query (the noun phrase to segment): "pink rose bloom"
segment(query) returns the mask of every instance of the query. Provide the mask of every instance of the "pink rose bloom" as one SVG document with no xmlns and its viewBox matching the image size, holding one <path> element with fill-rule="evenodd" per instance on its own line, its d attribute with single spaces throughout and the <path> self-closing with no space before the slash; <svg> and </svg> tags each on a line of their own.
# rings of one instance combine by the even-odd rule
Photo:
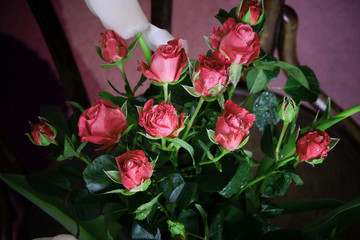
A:
<svg viewBox="0 0 360 240">
<path fill-rule="evenodd" d="M 130 190 L 141 185 L 145 180 L 149 179 L 152 175 L 153 170 L 151 165 L 147 158 L 142 150 L 134 150 L 125 153 L 115 158 L 119 169 L 121 181 L 125 188 Z"/>
<path fill-rule="evenodd" d="M 225 148 L 233 151 L 239 146 L 249 133 L 249 128 L 252 126 L 255 119 L 255 114 L 249 114 L 248 111 L 234 103 L 230 100 L 227 100 L 222 114 L 217 120 L 215 132 L 215 141 Z"/>
<path fill-rule="evenodd" d="M 222 28 L 219 27 L 218 29 L 213 28 L 212 31 L 212 33 L 209 38 L 211 44 L 214 49 L 218 50 L 222 39 L 225 35 L 231 31 L 231 30 L 236 24 L 237 23 L 235 19 L 233 18 L 228 18 L 227 21 L 225 21 Z"/>
<path fill-rule="evenodd" d="M 91 142 L 97 144 L 101 144 L 105 145 L 96 150 L 100 150 L 108 148 L 118 143 L 122 132 L 127 128 L 127 124 L 125 115 L 121 111 L 120 107 L 114 106 L 110 101 L 100 100 L 82 113 L 79 119 L 78 126 L 79 130 L 79 134 L 81 142 Z"/>
<path fill-rule="evenodd" d="M 157 105 L 153 105 L 153 99 L 146 102 L 142 111 L 139 116 L 139 125 L 144 127 L 148 134 L 154 137 L 164 137 L 177 138 L 179 133 L 185 127 L 184 122 L 185 113 L 182 113 L 179 118 L 174 107 L 163 102 Z"/>
<path fill-rule="evenodd" d="M 299 160 L 302 161 L 315 160 L 320 159 L 327 156 L 327 152 L 328 152 L 330 148 L 329 147 L 331 142 L 331 138 L 330 137 L 326 132 L 321 130 L 315 129 L 315 130 L 308 132 L 307 132 L 301 136 L 298 140 L 296 144 L 296 152 L 298 156 L 299 154 Z"/>
<path fill-rule="evenodd" d="M 52 125 L 51 128 L 49 124 L 44 122 L 39 122 L 41 123 L 37 123 L 31 126 L 31 131 L 30 136 L 31 134 L 31 139 L 38 145 L 43 146 L 47 146 L 51 144 L 55 138 L 56 133 L 54 131 Z"/>
<path fill-rule="evenodd" d="M 258 36 L 248 24 L 242 23 L 236 23 L 235 19 L 229 18 L 224 24 L 221 30 L 214 31 L 210 37 L 210 41 L 214 49 L 218 49 L 223 55 L 233 63 L 240 64 L 244 64 L 248 65 L 259 56 L 260 52 L 260 44 Z"/>
<path fill-rule="evenodd" d="M 110 63 L 117 62 L 121 60 L 126 57 L 128 49 L 126 43 L 122 37 L 118 35 L 115 31 L 111 30 L 108 30 L 103 34 L 103 38 L 101 44 L 101 51 L 104 59 Z"/>
<path fill-rule="evenodd" d="M 167 45 L 160 45 L 152 56 L 150 63 L 151 63 L 150 68 L 145 62 L 139 61 L 138 71 L 142 72 L 147 78 L 153 81 L 166 83 L 169 82 L 175 82 L 179 80 L 183 67 L 185 67 L 187 63 L 187 56 L 183 47 L 183 40 L 179 39 L 176 39 L 169 41 Z"/>
<path fill-rule="evenodd" d="M 199 55 L 199 69 L 195 72 L 199 73 L 198 78 L 194 80 L 194 87 L 199 94 L 206 97 L 214 97 L 221 93 L 225 91 L 228 84 L 228 70 L 232 63 L 226 59 L 220 52 L 212 52 L 212 58 L 205 57 L 204 55 Z"/>
<path fill-rule="evenodd" d="M 263 11 L 260 5 L 258 0 L 247 0 L 249 1 L 244 1 L 241 7 L 238 17 L 239 20 L 242 21 L 242 19 L 247 12 L 250 11 L 250 14 L 251 18 L 250 22 L 245 22 L 251 25 L 254 25 L 259 19 Z"/>
</svg>

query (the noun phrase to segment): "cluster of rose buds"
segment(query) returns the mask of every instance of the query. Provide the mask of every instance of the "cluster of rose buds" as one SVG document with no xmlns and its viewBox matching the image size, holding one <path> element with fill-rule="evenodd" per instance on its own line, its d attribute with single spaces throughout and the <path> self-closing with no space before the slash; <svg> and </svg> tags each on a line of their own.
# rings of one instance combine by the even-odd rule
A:
<svg viewBox="0 0 360 240">
<path fill-rule="evenodd" d="M 222 28 L 213 28 L 209 39 L 212 50 L 211 57 L 200 55 L 191 77 L 193 87 L 188 86 L 184 87 L 194 96 L 207 100 L 217 98 L 225 92 L 229 84 L 229 70 L 232 64 L 241 64 L 250 65 L 260 54 L 260 45 L 258 35 L 251 27 L 260 23 L 263 17 L 263 9 L 257 0 L 244 0 L 237 9 L 237 18 L 228 18 L 223 24 Z M 106 149 L 114 146 L 119 143 L 121 135 L 127 128 L 127 122 L 126 115 L 119 106 L 114 106 L 110 101 L 100 100 L 82 113 L 78 122 L 80 141 L 103 145 L 96 150 Z M 180 39 L 174 39 L 158 46 L 150 61 L 150 65 L 139 60 L 138 70 L 150 80 L 159 85 L 178 82 L 182 73 L 188 62 L 188 58 L 184 49 L 184 41 Z M 249 130 L 255 120 L 255 116 L 228 99 L 223 106 L 222 114 L 217 120 L 215 130 L 211 140 L 229 151 L 234 151 L 242 147 L 249 135 Z M 138 124 L 144 128 L 147 135 L 153 138 L 178 138 L 180 133 L 185 127 L 185 113 L 178 114 L 170 101 L 164 101 L 159 104 L 154 104 L 154 100 L 150 99 L 145 103 L 143 108 L 139 107 L 139 117 Z M 125 188 L 130 190 L 138 187 L 152 176 L 153 168 L 145 154 L 142 150 L 131 150 L 115 158 L 119 169 L 121 181 Z M 298 140 L 296 144 L 296 153 L 301 161 L 311 162 L 324 158 L 327 154 L 331 140 L 325 131 L 315 130 L 304 133 Z M 107 30 L 103 35 L 101 46 L 102 57 L 110 63 L 115 63 L 127 57 L 128 49 L 125 40 L 113 30 Z M 47 121 L 32 125 L 30 139 L 37 145 L 47 146 L 55 141 L 56 131 Z M 278 116 L 287 124 L 297 119 L 298 107 L 293 99 L 286 96 L 278 109 Z M 187 126 L 191 127 L 192 121 Z"/>
</svg>

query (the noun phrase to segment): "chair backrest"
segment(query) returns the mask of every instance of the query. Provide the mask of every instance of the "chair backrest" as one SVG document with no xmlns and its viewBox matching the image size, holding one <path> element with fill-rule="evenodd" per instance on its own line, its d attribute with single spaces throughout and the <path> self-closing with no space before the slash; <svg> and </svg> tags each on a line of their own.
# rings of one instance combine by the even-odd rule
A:
<svg viewBox="0 0 360 240">
<path fill-rule="evenodd" d="M 35 17 L 45 39 L 53 60 L 57 69 L 59 76 L 69 100 L 74 101 L 85 107 L 90 106 L 90 102 L 75 60 L 65 34 L 58 17 L 50 0 L 44 0 L 40 1 L 36 0 L 27 0 L 28 3 Z"/>
</svg>

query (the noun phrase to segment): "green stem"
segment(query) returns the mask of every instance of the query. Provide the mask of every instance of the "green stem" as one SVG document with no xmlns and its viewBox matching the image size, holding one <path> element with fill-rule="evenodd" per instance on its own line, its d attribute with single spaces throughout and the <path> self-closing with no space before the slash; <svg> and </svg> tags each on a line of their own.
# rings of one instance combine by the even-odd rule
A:
<svg viewBox="0 0 360 240">
<path fill-rule="evenodd" d="M 144 37 L 143 37 L 142 33 L 137 33 L 136 35 L 138 38 L 138 43 L 139 43 L 141 47 L 146 60 L 148 65 L 150 66 L 151 54 L 151 53 L 147 44 L 145 41 Z"/>
<path fill-rule="evenodd" d="M 202 237 L 192 233 L 188 232 L 186 232 L 186 235 L 189 235 L 195 237 L 199 239 L 204 239 L 202 240 L 206 239 Z"/>
<path fill-rule="evenodd" d="M 194 112 L 192 116 L 187 125 L 184 135 L 182 136 L 182 140 L 184 140 L 188 134 L 190 129 L 191 128 L 196 117 L 203 103 L 204 103 L 204 100 L 201 96 L 200 99 Z"/>
<path fill-rule="evenodd" d="M 276 163 L 276 165 L 275 169 L 279 169 L 281 167 L 285 165 L 289 162 L 295 159 L 295 157 L 293 156 L 291 156 L 289 157 L 279 161 L 280 162 Z"/>
<path fill-rule="evenodd" d="M 117 65 L 121 73 L 125 83 L 125 90 L 127 94 L 127 95 L 132 96 L 134 96 L 133 91 L 132 91 L 126 75 L 123 65 L 123 63 L 121 63 Z"/>
<path fill-rule="evenodd" d="M 230 150 L 225 150 L 221 152 L 221 154 L 211 160 L 204 161 L 199 163 L 199 165 L 205 165 L 209 164 L 214 163 L 220 160 L 222 157 L 231 152 Z M 185 168 L 179 169 L 182 171 L 187 171 L 192 170 L 196 167 L 192 166 L 190 166 Z"/>
<path fill-rule="evenodd" d="M 168 150 L 166 148 L 166 140 L 163 138 L 161 138 L 162 150 L 164 151 Z"/>
<path fill-rule="evenodd" d="M 206 161 L 198 163 L 200 164 L 198 165 L 204 165 L 214 163 L 220 160 L 222 157 L 231 152 L 230 150 L 225 150 L 221 152 L 221 154 L 211 160 Z"/>
<path fill-rule="evenodd" d="M 275 173 L 275 171 L 271 171 L 273 172 L 270 172 L 266 174 L 260 176 L 252 180 L 243 188 L 237 193 L 235 199 L 237 199 L 241 194 L 241 193 L 249 187 L 259 182 L 260 181 L 261 181 L 268 178 L 271 175 Z M 265 182 L 264 180 L 263 183 Z"/>
<path fill-rule="evenodd" d="M 168 103 L 168 83 L 164 83 L 163 86 L 164 96 L 164 100 L 167 105 Z"/>
<path fill-rule="evenodd" d="M 278 141 L 277 144 L 275 151 L 276 162 L 277 161 L 279 161 L 279 154 L 281 143 L 285 134 L 287 128 L 289 124 L 288 122 L 284 122 L 282 130 Z"/>
<path fill-rule="evenodd" d="M 336 115 L 330 119 L 329 119 L 324 122 L 319 124 L 316 128 L 320 130 L 325 130 L 333 125 L 346 118 L 356 113 L 360 112 L 360 104 L 358 104 Z"/>
<path fill-rule="evenodd" d="M 84 153 L 79 153 L 77 157 L 83 161 L 88 165 L 92 164 L 91 163 L 91 162 L 90 158 L 86 155 L 82 154 Z"/>
<path fill-rule="evenodd" d="M 228 92 L 228 99 L 231 100 L 233 93 L 235 89 L 235 87 L 236 86 L 232 85 Z"/>
<path fill-rule="evenodd" d="M 250 98 L 252 95 L 253 94 L 249 94 L 243 101 L 238 104 L 240 106 L 244 105 Z"/>
</svg>

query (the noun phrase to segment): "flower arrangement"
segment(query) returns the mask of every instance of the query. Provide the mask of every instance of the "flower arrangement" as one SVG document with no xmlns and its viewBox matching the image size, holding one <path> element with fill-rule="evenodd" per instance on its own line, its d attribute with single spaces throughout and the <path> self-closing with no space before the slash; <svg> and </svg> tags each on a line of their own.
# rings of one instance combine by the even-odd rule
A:
<svg viewBox="0 0 360 240">
<path fill-rule="evenodd" d="M 74 113 L 68 120 L 57 108 L 44 109 L 38 123 L 32 124 L 28 137 L 35 145 L 52 147 L 56 150 L 48 156 L 52 159 L 65 162 L 55 170 L 48 170 L 24 176 L 5 174 L 0 175 L 3 180 L 54 217 L 79 239 L 276 239 L 287 239 L 296 234 L 303 239 L 331 239 L 343 226 L 335 221 L 327 225 L 327 216 L 298 230 L 289 231 L 270 224 L 268 220 L 297 205 L 272 203 L 271 198 L 283 195 L 293 181 L 298 185 L 304 184 L 294 168 L 299 164 L 321 164 L 339 139 L 331 138 L 324 130 L 360 110 L 360 104 L 336 116 L 330 117 L 330 100 L 325 112 L 320 117 L 316 116 L 311 125 L 300 128 L 297 122 L 300 105 L 305 101 L 312 102 L 316 100 L 320 92 L 315 74 L 306 66 L 296 66 L 277 60 L 272 56 L 261 51 L 258 35 L 266 22 L 262 1 L 244 0 L 229 12 L 221 10 L 216 16 L 223 26 L 211 30 L 205 40 L 211 50 L 195 59 L 188 59 L 186 52 L 186 42 L 148 24 L 141 16 L 135 22 L 138 30 L 125 31 L 127 27 L 112 26 L 117 22 L 113 17 L 105 18 L 104 13 L 97 8 L 98 1 L 88 0 L 89 8 L 100 18 L 108 29 L 102 36 L 101 46 L 96 46 L 97 53 L 106 63 L 103 68 L 118 67 L 125 83 L 125 92 L 114 88 L 116 96 L 104 91 L 99 94 L 103 98 L 86 109 L 73 101 Z M 133 57 L 133 51 L 138 44 L 143 50 L 147 62 L 139 61 L 138 70 L 142 75 L 137 85 L 131 88 L 124 70 L 125 63 Z M 284 89 L 286 93 L 282 100 L 268 87 L 269 82 L 276 79 L 281 67 L 289 76 Z M 254 159 L 246 144 L 251 138 L 253 128 L 258 128 L 262 136 L 261 143 L 256 143 L 266 157 L 262 159 Z M 241 79 L 245 79 L 249 95 L 240 102 L 235 101 L 236 89 Z M 359 205 L 360 200 L 337 206 L 334 211 L 351 211 Z M 135 93 L 146 80 L 153 84 L 140 96 Z M 161 32 L 159 39 L 153 39 L 151 31 Z M 134 40 L 128 47 L 124 39 L 135 36 Z M 73 164 L 77 159 L 83 160 L 83 164 Z M 150 53 L 149 46 L 154 49 L 154 54 Z M 337 218 L 330 214 L 328 218 Z"/>
</svg>

